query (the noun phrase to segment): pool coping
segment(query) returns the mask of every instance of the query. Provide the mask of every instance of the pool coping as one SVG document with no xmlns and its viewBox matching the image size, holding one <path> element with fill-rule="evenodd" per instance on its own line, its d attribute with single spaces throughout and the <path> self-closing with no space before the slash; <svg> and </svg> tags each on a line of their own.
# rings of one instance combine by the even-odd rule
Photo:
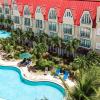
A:
<svg viewBox="0 0 100 100">
<path fill-rule="evenodd" d="M 22 67 L 20 68 L 17 66 L 18 62 L 22 61 L 20 60 L 9 61 L 7 60 L 2 60 L 0 57 L 0 65 L 3 66 L 10 66 L 15 67 L 19 69 L 23 75 L 22 76 L 26 79 L 34 82 L 39 81 L 48 81 L 53 82 L 63 87 L 64 88 L 63 84 L 61 80 L 53 77 L 53 80 L 50 80 L 50 77 L 47 79 L 46 80 L 44 79 L 41 80 L 37 74 L 38 79 L 37 79 L 32 80 L 34 79 L 30 80 L 32 79 L 26 77 L 27 75 L 28 73 L 29 75 L 29 71 L 27 74 L 26 72 L 24 77 L 24 70 L 23 72 Z M 71 87 L 71 89 L 75 87 L 76 83 L 77 82 L 73 82 L 68 79 L 65 81 L 66 85 L 67 83 L 70 89 Z M 45 76 L 47 76 L 46 74 Z M 25 68 L 25 67 L 24 66 L 24 68 Z M 51 75 L 50 74 L 50 76 L 51 76 Z M 58 82 L 59 81 L 61 82 Z"/>
<path fill-rule="evenodd" d="M 33 82 L 38 82 L 36 81 L 45 82 L 52 82 L 59 85 L 63 88 L 65 87 L 60 83 L 53 81 L 49 80 L 45 80 L 44 78 L 44 80 L 38 79 L 36 80 L 28 79 L 21 69 L 19 67 L 15 66 L 8 66 L 0 65 L 0 66 L 7 67 L 12 67 L 13 69 L 13 67 L 18 69 L 21 73 L 21 76 L 26 80 Z"/>
</svg>

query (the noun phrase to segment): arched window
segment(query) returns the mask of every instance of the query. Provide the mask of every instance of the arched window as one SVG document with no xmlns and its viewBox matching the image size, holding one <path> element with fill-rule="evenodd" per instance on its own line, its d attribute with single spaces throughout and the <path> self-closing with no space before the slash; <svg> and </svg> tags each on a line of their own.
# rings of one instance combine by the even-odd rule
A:
<svg viewBox="0 0 100 100">
<path fill-rule="evenodd" d="M 30 15 L 30 11 L 28 6 L 25 6 L 24 9 L 24 15 Z"/>
<path fill-rule="evenodd" d="M 80 41 L 81 41 L 80 45 L 84 47 L 89 48 L 91 47 L 91 42 L 90 37 L 91 37 L 92 25 L 92 21 L 89 11 L 84 11 L 80 20 Z M 86 26 L 82 26 L 82 24 L 85 24 Z M 91 25 L 91 26 L 87 27 L 87 25 Z"/>
<path fill-rule="evenodd" d="M 72 13 L 70 9 L 66 9 L 65 13 L 64 14 L 64 18 L 70 17 L 71 19 L 72 17 Z"/>
<path fill-rule="evenodd" d="M 15 3 L 13 6 L 13 19 L 14 23 L 19 24 L 20 24 L 20 15 L 18 9 L 18 7 Z"/>
<path fill-rule="evenodd" d="M 91 24 L 92 22 L 90 14 L 88 11 L 84 11 L 82 16 L 81 19 L 81 23 L 84 24 Z"/>
<path fill-rule="evenodd" d="M 30 18 L 30 11 L 28 6 L 27 4 L 24 8 L 24 25 L 26 26 L 30 26 L 31 23 Z"/>
<path fill-rule="evenodd" d="M 50 8 L 48 16 L 49 23 L 49 27 L 50 35 L 53 36 L 57 36 L 57 14 L 56 9 L 52 8 Z"/>
<path fill-rule="evenodd" d="M 9 7 L 5 7 L 5 14 L 9 14 L 10 12 L 10 11 Z"/>
<path fill-rule="evenodd" d="M 41 9 L 42 8 L 38 7 L 37 6 L 36 13 L 41 13 Z"/>
<path fill-rule="evenodd" d="M 73 37 L 73 30 L 74 26 L 73 28 L 74 23 L 72 13 L 70 9 L 66 9 L 63 17 L 63 28 L 62 26 L 63 32 L 64 40 L 67 41 L 71 40 Z"/>
<path fill-rule="evenodd" d="M 38 6 L 36 9 L 35 15 L 36 23 L 36 28 L 38 28 L 42 29 L 43 27 L 43 20 L 44 20 L 42 12 L 40 7 Z"/>
<path fill-rule="evenodd" d="M 55 9 L 54 8 L 50 8 L 49 14 L 48 18 L 51 19 L 57 19 L 57 14 Z"/>
</svg>

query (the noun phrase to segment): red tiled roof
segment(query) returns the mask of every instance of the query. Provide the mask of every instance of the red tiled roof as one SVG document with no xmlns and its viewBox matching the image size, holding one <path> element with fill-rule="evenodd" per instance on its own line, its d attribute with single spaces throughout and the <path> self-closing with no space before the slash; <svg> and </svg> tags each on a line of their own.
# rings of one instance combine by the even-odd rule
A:
<svg viewBox="0 0 100 100">
<path fill-rule="evenodd" d="M 32 17 L 34 17 L 35 11 L 37 6 L 40 6 L 42 10 L 43 16 L 44 14 L 44 19 L 47 20 L 48 20 L 48 13 L 50 9 L 51 8 L 55 8 L 57 12 L 58 20 L 58 22 L 62 22 L 63 20 L 63 16 L 66 9 L 71 9 L 74 19 L 74 21 L 75 25 L 79 25 L 80 23 L 80 19 L 82 15 L 83 11 L 89 11 L 92 19 L 93 21 L 93 27 L 95 27 L 96 23 L 96 17 L 97 7 L 100 6 L 100 2 L 98 2 L 95 0 L 85 0 L 87 1 L 83 0 L 16 0 L 16 4 L 17 3 L 20 14 L 22 17 L 23 13 L 24 5 L 28 5 L 31 13 Z M 9 4 L 11 4 L 11 0 L 8 0 Z M 0 3 L 4 1 L 2 0 L 0 0 Z"/>
<path fill-rule="evenodd" d="M 0 0 L 0 4 L 3 4 L 4 2 L 4 0 Z"/>
</svg>

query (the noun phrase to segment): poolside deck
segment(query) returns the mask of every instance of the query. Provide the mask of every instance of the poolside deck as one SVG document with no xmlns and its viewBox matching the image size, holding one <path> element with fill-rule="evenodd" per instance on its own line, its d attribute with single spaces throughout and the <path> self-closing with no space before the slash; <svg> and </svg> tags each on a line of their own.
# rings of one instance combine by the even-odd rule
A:
<svg viewBox="0 0 100 100">
<path fill-rule="evenodd" d="M 14 60 L 10 61 L 6 60 L 2 60 L 1 56 L 0 58 L 0 65 L 5 66 L 10 66 L 14 67 L 12 66 L 19 68 L 20 69 L 22 73 L 24 78 L 28 80 L 35 81 L 48 81 L 53 82 L 62 86 L 63 87 L 62 81 L 60 79 L 56 78 L 55 79 L 52 75 L 51 76 L 49 72 L 47 75 L 42 74 L 42 75 L 38 73 L 29 72 L 27 67 L 20 67 L 22 68 L 17 67 L 17 63 L 21 61 L 19 60 Z M 68 88 L 73 88 L 75 86 L 75 82 L 72 81 L 68 79 L 64 82 L 70 87 Z"/>
</svg>

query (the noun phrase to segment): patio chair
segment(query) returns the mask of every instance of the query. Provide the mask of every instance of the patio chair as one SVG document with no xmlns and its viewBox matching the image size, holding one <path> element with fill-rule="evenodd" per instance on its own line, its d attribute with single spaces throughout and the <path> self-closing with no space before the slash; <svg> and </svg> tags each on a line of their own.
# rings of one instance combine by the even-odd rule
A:
<svg viewBox="0 0 100 100">
<path fill-rule="evenodd" d="M 59 75 L 60 73 L 60 68 L 56 69 L 56 71 L 54 77 Z"/>
<path fill-rule="evenodd" d="M 67 71 L 64 72 L 63 80 L 64 80 L 68 79 L 69 75 L 69 72 Z"/>
</svg>

